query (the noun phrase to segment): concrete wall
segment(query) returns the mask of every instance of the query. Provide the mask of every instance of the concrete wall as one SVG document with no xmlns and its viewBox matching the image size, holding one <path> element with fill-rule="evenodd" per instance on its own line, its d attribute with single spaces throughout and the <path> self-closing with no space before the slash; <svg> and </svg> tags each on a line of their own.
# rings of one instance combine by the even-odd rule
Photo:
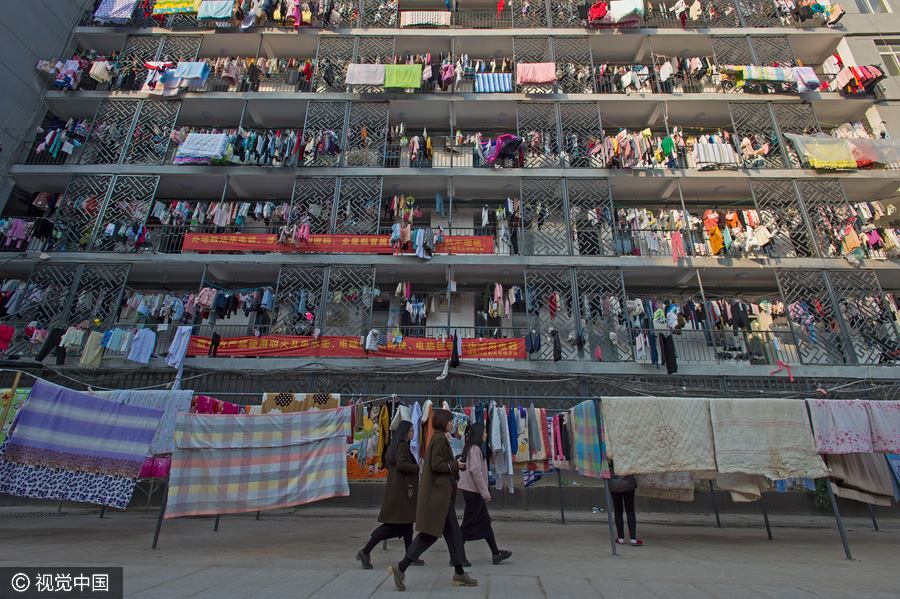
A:
<svg viewBox="0 0 900 599">
<path fill-rule="evenodd" d="M 4 148 L 0 156 L 0 210 L 4 206 L 14 182 L 5 176 L 22 140 L 31 141 L 34 129 L 39 123 L 42 96 L 49 77 L 35 69 L 36 63 L 41 59 L 56 60 L 62 57 L 72 29 L 78 20 L 88 0 L 8 0 L 3 3 L 4 15 L 0 23 L 0 89 L 0 142 Z"/>
</svg>

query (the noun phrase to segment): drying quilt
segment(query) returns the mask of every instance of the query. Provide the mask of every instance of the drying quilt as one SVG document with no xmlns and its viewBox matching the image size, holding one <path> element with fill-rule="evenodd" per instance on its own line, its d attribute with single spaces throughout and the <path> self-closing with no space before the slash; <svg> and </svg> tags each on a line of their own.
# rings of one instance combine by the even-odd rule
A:
<svg viewBox="0 0 900 599">
<path fill-rule="evenodd" d="M 350 407 L 297 413 L 249 415 L 213 415 L 179 414 L 176 421 L 175 446 L 171 470 L 169 494 L 165 517 L 238 513 L 281 508 L 308 503 L 331 497 L 349 495 L 346 465 L 346 440 L 351 431 Z"/>
<path fill-rule="evenodd" d="M 0 492 L 26 497 L 86 502 L 122 508 L 126 507 L 134 490 L 135 482 L 163 414 L 163 410 L 126 405 L 37 380 L 25 405 L 20 411 L 0 458 Z"/>
</svg>

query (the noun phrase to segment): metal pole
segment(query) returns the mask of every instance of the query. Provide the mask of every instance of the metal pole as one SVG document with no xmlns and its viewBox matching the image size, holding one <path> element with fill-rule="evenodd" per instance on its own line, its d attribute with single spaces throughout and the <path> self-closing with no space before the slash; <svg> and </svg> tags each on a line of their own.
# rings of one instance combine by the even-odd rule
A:
<svg viewBox="0 0 900 599">
<path fill-rule="evenodd" d="M 849 561 L 853 559 L 850 550 L 846 535 L 831 484 L 830 479 L 826 477 L 825 479 L 825 483 L 838 527 L 846 557 Z"/>
<path fill-rule="evenodd" d="M 217 532 L 218 530 L 219 523 L 220 519 L 220 515 L 217 515 L 215 521 L 214 528 L 214 532 Z"/>
<path fill-rule="evenodd" d="M 256 514 L 256 520 L 259 521 L 260 517 L 260 511 L 257 511 Z"/>
<path fill-rule="evenodd" d="M 876 532 L 880 531 L 877 522 L 873 508 L 871 504 L 866 504 L 868 508 L 869 512 L 873 525 L 874 529 Z"/>
<path fill-rule="evenodd" d="M 104 518 L 106 506 L 104 504 L 101 508 L 101 510 L 99 518 L 102 519 Z"/>
<path fill-rule="evenodd" d="M 709 486 L 712 503 L 714 508 L 716 520 L 716 527 L 721 528 L 720 514 L 719 513 L 715 496 L 714 485 L 713 480 L 709 480 Z"/>
<path fill-rule="evenodd" d="M 157 521 L 152 545 L 152 549 L 156 549 L 162 523 L 167 502 L 169 488 L 167 483 L 164 483 L 166 487 L 166 491 L 164 496 L 161 501 L 160 511 L 159 512 Z"/>
<path fill-rule="evenodd" d="M 762 510 L 763 514 L 768 537 L 769 540 L 773 540 L 770 524 L 768 516 L 767 505 L 765 499 L 764 494 L 761 493 L 760 497 Z"/>
<path fill-rule="evenodd" d="M 564 502 L 562 486 L 561 481 L 561 471 L 557 466 L 558 482 L 558 487 L 560 504 L 561 522 L 564 526 L 566 524 L 565 520 L 564 507 Z"/>
</svg>

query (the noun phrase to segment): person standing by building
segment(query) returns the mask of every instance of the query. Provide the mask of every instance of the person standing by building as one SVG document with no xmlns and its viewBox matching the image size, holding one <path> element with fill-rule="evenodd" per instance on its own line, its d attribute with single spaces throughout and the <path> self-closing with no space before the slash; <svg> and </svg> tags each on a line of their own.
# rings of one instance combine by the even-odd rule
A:
<svg viewBox="0 0 900 599">
<path fill-rule="evenodd" d="M 466 470 L 461 473 L 458 488 L 464 492 L 465 508 L 461 531 L 464 542 L 485 539 L 490 549 L 494 565 L 498 564 L 512 555 L 510 551 L 499 549 L 496 543 L 487 504 L 491 499 L 488 481 L 488 465 L 481 448 L 488 438 L 484 424 L 479 422 L 470 427 L 461 458 L 466 464 Z"/>
<path fill-rule="evenodd" d="M 393 538 L 402 538 L 407 551 L 413 539 L 413 523 L 415 522 L 419 483 L 419 466 L 412 453 L 410 445 L 414 433 L 412 423 L 402 420 L 393 436 L 386 457 L 388 473 L 381 509 L 378 519 L 382 524 L 372 532 L 371 537 L 365 546 L 356 554 L 356 558 L 361 564 L 363 569 L 372 569 L 370 554 L 372 550 L 379 542 Z M 416 560 L 411 565 L 424 566 L 424 561 Z"/>
<path fill-rule="evenodd" d="M 635 491 L 637 484 L 634 475 L 616 476 L 612 459 L 610 465 L 611 480 L 607 481 L 612 499 L 617 536 L 616 543 L 621 544 L 627 544 L 624 535 L 624 522 L 623 514 L 627 516 L 627 521 L 630 538 L 630 544 L 634 546 L 640 546 L 644 543 L 636 537 L 636 517 L 634 507 Z"/>
<path fill-rule="evenodd" d="M 477 581 L 464 571 L 462 564 L 464 557 L 463 541 L 455 510 L 455 504 L 458 472 L 465 467 L 465 462 L 455 460 L 447 435 L 453 426 L 453 416 L 448 410 L 434 410 L 432 420 L 434 434 L 431 438 L 424 457 L 419 499 L 416 510 L 416 529 L 419 533 L 410 546 L 403 560 L 389 568 L 397 590 L 405 591 L 405 573 L 409 566 L 437 541 L 439 535 L 444 537 L 454 567 L 453 586 L 477 586 Z"/>
</svg>

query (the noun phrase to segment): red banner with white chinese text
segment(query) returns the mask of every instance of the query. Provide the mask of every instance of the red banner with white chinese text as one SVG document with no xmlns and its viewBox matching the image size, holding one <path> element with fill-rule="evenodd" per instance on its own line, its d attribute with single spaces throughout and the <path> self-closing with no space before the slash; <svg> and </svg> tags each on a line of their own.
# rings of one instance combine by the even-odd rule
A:
<svg viewBox="0 0 900 599">
<path fill-rule="evenodd" d="M 272 336 L 222 338 L 217 352 L 217 356 L 251 357 L 367 357 L 358 337 L 324 336 L 315 339 L 309 337 L 270 335 Z M 451 342 L 427 338 L 405 337 L 400 344 L 390 344 L 380 347 L 377 352 L 369 351 L 368 356 L 387 358 L 449 359 L 451 351 Z M 521 338 L 505 339 L 462 339 L 462 359 L 525 359 L 525 340 Z M 204 356 L 208 354 L 210 338 L 191 336 L 187 352 L 187 356 Z"/>
<path fill-rule="evenodd" d="M 262 234 L 235 234 L 187 233 L 184 237 L 182 251 L 209 251 L 304 252 L 339 253 L 366 253 L 391 254 L 397 252 L 390 244 L 390 236 L 384 235 L 311 235 L 308 243 L 301 242 L 298 248 L 291 244 L 279 244 L 276 235 Z M 436 244 L 435 254 L 493 254 L 493 238 L 489 236 L 445 236 L 443 242 Z M 414 253 L 412 249 L 400 253 Z"/>
</svg>

